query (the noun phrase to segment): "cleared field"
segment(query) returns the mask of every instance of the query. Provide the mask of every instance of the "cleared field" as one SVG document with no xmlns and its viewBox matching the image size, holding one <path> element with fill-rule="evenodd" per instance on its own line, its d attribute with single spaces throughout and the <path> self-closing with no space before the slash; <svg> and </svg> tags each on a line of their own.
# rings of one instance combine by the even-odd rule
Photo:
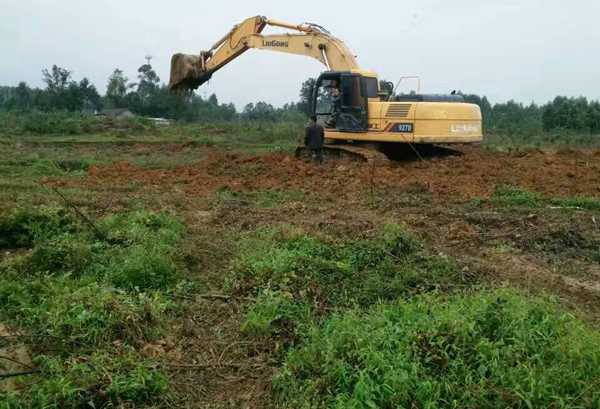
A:
<svg viewBox="0 0 600 409">
<path fill-rule="evenodd" d="M 67 140 L 6 139 L 0 146 L 0 200 L 5 240 L 1 242 L 0 355 L 19 349 L 30 369 L 11 366 L 9 372 L 34 369 L 42 371 L 0 382 L 11 397 L 6 407 L 76 407 L 82 402 L 143 407 L 387 407 L 418 402 L 417 406 L 450 407 L 460 401 L 471 407 L 592 407 L 599 404 L 600 347 L 600 150 L 493 152 L 477 147 L 461 147 L 461 155 L 404 160 L 380 166 L 333 159 L 320 166 L 298 160 L 285 149 L 252 146 L 243 151 L 228 142 L 125 139 L 87 142 L 82 138 Z M 52 231 L 30 229 L 32 218 L 54 227 Z M 61 264 L 53 263 L 56 247 L 62 249 Z M 87 311 L 95 312 L 94 320 L 80 318 Z M 90 306 L 74 312 L 72 305 Z M 101 231 L 99 237 L 87 218 Z M 91 294 L 104 294 L 93 302 Z"/>
</svg>

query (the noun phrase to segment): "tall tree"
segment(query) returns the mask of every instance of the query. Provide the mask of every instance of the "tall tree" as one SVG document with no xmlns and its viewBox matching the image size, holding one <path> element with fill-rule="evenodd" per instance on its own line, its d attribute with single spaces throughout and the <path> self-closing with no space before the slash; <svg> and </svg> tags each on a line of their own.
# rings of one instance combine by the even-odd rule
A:
<svg viewBox="0 0 600 409">
<path fill-rule="evenodd" d="M 32 100 L 32 91 L 25 82 L 20 82 L 14 91 L 14 107 L 19 110 L 23 111 L 31 108 Z"/>
<path fill-rule="evenodd" d="M 84 77 L 78 85 L 80 98 L 81 98 L 81 105 L 83 109 L 88 110 L 94 111 L 100 109 L 101 105 L 101 98 L 96 88 L 88 79 Z"/>
<path fill-rule="evenodd" d="M 299 110 L 307 115 L 309 115 L 312 109 L 312 97 L 314 88 L 316 84 L 316 79 L 310 78 L 302 83 L 299 95 L 300 99 L 297 105 Z"/>
<path fill-rule="evenodd" d="M 53 65 L 50 72 L 46 69 L 42 70 L 42 79 L 46 85 L 49 92 L 56 93 L 60 93 L 66 89 L 71 78 L 72 72 L 64 68 L 58 67 L 57 65 Z"/>
<path fill-rule="evenodd" d="M 113 107 L 120 108 L 124 108 L 126 105 L 126 98 L 128 87 L 128 78 L 125 76 L 123 71 L 117 68 L 113 72 L 109 78 L 107 86 L 106 97 L 109 102 Z"/>
<path fill-rule="evenodd" d="M 138 76 L 137 91 L 141 98 L 144 100 L 151 97 L 159 88 L 160 79 L 149 63 L 141 66 L 138 70 Z"/>
</svg>

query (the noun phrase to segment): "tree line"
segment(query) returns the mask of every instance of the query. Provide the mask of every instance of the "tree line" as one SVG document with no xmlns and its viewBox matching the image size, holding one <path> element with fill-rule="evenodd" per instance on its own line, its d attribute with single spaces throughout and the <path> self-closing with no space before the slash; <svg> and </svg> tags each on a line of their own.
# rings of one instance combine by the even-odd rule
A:
<svg viewBox="0 0 600 409">
<path fill-rule="evenodd" d="M 44 112 L 60 111 L 73 112 L 80 112 L 92 114 L 111 109 L 127 109 L 136 114 L 148 117 L 159 117 L 187 121 L 231 121 L 241 119 L 271 121 L 293 121 L 306 119 L 296 103 L 290 103 L 278 108 L 266 102 L 249 103 L 243 108 L 242 112 L 238 112 L 232 103 L 225 104 L 219 103 L 217 96 L 213 94 L 206 99 L 192 92 L 173 94 L 155 72 L 151 64 L 147 63 L 139 67 L 135 81 L 131 81 L 121 69 L 115 69 L 108 79 L 105 95 L 100 95 L 96 87 L 86 77 L 79 81 L 74 80 L 71 71 L 55 65 L 42 71 L 42 78 L 45 88 L 32 88 L 25 82 L 21 82 L 15 87 L 0 86 L 0 111 L 25 112 L 39 111 Z"/>
<path fill-rule="evenodd" d="M 531 134 L 543 132 L 566 131 L 588 132 L 592 134 L 600 133 L 600 102 L 588 100 L 584 97 L 574 97 L 557 96 L 554 100 L 542 105 L 532 104 L 523 104 L 512 100 L 504 103 L 491 104 L 486 97 L 469 94 L 462 94 L 466 101 L 480 105 L 482 113 L 484 127 L 487 132 L 508 133 L 527 133 Z"/>
<path fill-rule="evenodd" d="M 298 100 L 278 108 L 266 102 L 249 103 L 239 113 L 233 103 L 221 104 L 214 93 L 205 99 L 193 92 L 173 94 L 161 80 L 149 62 L 139 67 L 135 80 L 131 81 L 121 69 L 115 69 L 108 79 L 105 95 L 101 95 L 95 85 L 86 78 L 76 81 L 69 70 L 55 65 L 41 72 L 45 88 L 33 88 L 22 82 L 15 87 L 0 87 L 0 111 L 30 112 L 35 111 L 49 112 L 58 111 L 95 113 L 104 109 L 125 108 L 140 116 L 159 117 L 185 121 L 222 121 L 245 120 L 273 122 L 281 121 L 302 122 L 310 112 L 312 91 L 315 83 L 314 78 L 302 82 Z M 478 104 L 481 109 L 486 132 L 495 133 L 531 134 L 564 130 L 581 132 L 600 133 L 600 102 L 581 97 L 576 98 L 560 96 L 543 105 L 521 103 L 513 101 L 491 104 L 485 96 L 460 93 L 467 102 Z M 381 81 L 382 89 L 390 91 L 388 81 Z"/>
</svg>

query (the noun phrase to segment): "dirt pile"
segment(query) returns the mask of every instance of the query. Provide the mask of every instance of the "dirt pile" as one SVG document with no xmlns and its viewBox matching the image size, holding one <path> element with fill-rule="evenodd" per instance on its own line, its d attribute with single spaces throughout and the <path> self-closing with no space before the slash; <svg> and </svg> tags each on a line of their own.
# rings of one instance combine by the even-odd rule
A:
<svg viewBox="0 0 600 409">
<path fill-rule="evenodd" d="M 490 196 L 499 185 L 514 185 L 550 196 L 600 196 L 600 151 L 576 151 L 554 153 L 537 151 L 522 153 L 493 153 L 474 147 L 462 148 L 463 155 L 432 158 L 422 161 L 392 162 L 384 166 L 372 166 L 357 162 L 332 160 L 321 167 L 298 160 L 287 154 L 277 153 L 261 156 L 237 155 L 209 148 L 206 157 L 194 164 L 156 170 L 135 166 L 127 162 L 116 162 L 107 166 L 94 166 L 89 169 L 88 177 L 82 182 L 89 187 L 105 185 L 124 187 L 132 183 L 138 183 L 151 188 L 169 188 L 175 186 L 192 196 L 213 194 L 218 189 L 227 188 L 236 191 L 246 191 L 267 189 L 297 190 L 341 197 L 374 186 L 378 188 L 389 187 L 412 188 L 417 185 L 429 191 L 437 198 L 452 197 L 459 199 L 467 199 Z"/>
</svg>

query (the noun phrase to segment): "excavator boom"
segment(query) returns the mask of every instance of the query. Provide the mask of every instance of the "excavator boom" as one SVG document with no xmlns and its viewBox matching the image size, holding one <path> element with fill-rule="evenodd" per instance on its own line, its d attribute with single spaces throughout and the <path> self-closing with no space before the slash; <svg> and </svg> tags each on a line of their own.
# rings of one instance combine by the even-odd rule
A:
<svg viewBox="0 0 600 409">
<path fill-rule="evenodd" d="M 171 90 L 188 90 L 197 88 L 209 80 L 212 74 L 249 49 L 257 49 L 268 50 L 311 57 L 321 62 L 330 70 L 341 71 L 348 71 L 359 68 L 354 55 L 342 41 L 334 37 L 323 28 L 313 24 L 292 24 L 276 20 L 268 19 L 263 16 L 256 16 L 247 19 L 237 25 L 226 35 L 214 44 L 210 49 L 203 51 L 198 55 L 176 54 L 171 59 L 171 76 L 169 86 Z M 268 26 L 283 28 L 297 32 L 287 34 L 263 35 L 262 31 Z"/>
</svg>

